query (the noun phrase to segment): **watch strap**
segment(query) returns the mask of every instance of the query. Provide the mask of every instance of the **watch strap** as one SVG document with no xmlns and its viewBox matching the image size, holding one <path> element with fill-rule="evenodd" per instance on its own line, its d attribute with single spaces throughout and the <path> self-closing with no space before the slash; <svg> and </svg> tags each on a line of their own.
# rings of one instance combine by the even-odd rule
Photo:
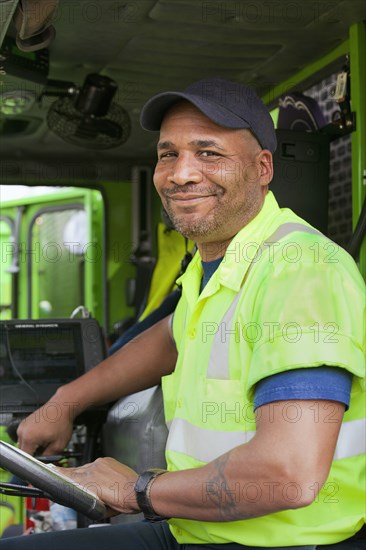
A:
<svg viewBox="0 0 366 550">
<path fill-rule="evenodd" d="M 152 485 L 156 478 L 163 474 L 167 472 L 167 470 L 161 469 L 150 469 L 143 472 L 138 478 L 135 484 L 134 488 L 136 496 L 137 503 L 143 514 L 145 518 L 150 521 L 161 521 L 169 519 L 156 514 L 151 502 L 150 495 Z"/>
</svg>

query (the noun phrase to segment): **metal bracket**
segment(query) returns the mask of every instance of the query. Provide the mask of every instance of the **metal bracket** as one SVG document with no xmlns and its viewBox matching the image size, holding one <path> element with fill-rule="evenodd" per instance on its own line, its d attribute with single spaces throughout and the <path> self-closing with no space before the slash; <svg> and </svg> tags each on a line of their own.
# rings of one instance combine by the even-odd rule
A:
<svg viewBox="0 0 366 550">
<path fill-rule="evenodd" d="M 331 141 L 340 137 L 352 133 L 356 128 L 356 114 L 351 109 L 350 71 L 348 56 L 347 61 L 341 72 L 337 76 L 336 86 L 333 93 L 334 99 L 341 109 L 333 114 L 332 122 L 321 129 L 321 133 L 328 135 Z"/>
</svg>

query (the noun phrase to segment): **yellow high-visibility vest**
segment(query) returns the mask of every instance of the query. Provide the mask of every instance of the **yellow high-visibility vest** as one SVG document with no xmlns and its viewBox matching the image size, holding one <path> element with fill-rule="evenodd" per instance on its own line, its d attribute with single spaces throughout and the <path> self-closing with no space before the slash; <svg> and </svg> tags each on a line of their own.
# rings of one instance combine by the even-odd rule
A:
<svg viewBox="0 0 366 550">
<path fill-rule="evenodd" d="M 166 450 L 168 469 L 174 471 L 202 466 L 231 449 L 250 440 L 256 431 L 253 401 L 255 385 L 259 380 L 282 371 L 326 365 L 344 368 L 354 375 L 350 406 L 345 415 L 328 479 L 311 505 L 251 519 L 232 522 L 203 522 L 174 518 L 169 521 L 172 532 L 179 543 L 235 543 L 256 546 L 280 546 L 336 543 L 351 536 L 360 529 L 365 520 L 365 330 L 364 321 L 365 289 L 363 280 L 350 256 L 288 209 L 280 209 L 270 192 L 259 214 L 231 242 L 219 267 L 201 293 L 202 264 L 198 253 L 180 280 L 184 290 L 173 319 L 173 333 L 179 354 L 174 373 L 162 379 L 166 420 L 170 429 Z M 257 491 L 274 489 L 256 486 L 238 488 L 248 498 Z M 296 488 L 290 487 L 288 498 L 296 498 Z"/>
</svg>

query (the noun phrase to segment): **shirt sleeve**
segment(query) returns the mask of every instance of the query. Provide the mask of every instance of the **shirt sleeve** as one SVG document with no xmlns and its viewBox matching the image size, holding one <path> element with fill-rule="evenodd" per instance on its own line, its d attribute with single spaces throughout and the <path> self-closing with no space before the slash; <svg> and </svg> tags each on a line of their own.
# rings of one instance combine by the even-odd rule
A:
<svg viewBox="0 0 366 550">
<path fill-rule="evenodd" d="M 283 401 L 299 399 L 304 400 L 328 400 L 337 401 L 345 404 L 347 410 L 350 402 L 350 396 L 352 381 L 352 374 L 341 368 L 323 366 L 315 368 L 297 369 L 276 374 L 268 377 L 260 381 L 256 386 L 254 396 L 254 408 L 276 401 Z"/>
<path fill-rule="evenodd" d="M 278 247 L 279 255 L 290 245 L 296 248 L 301 256 L 298 261 L 292 263 L 284 258 L 271 262 L 267 261 L 265 277 L 261 277 L 260 269 L 256 280 L 254 272 L 251 284 L 256 285 L 257 291 L 251 319 L 262 332 L 262 337 L 253 343 L 250 370 L 247 382 L 247 394 L 251 397 L 259 381 L 281 372 L 312 367 L 318 368 L 324 366 L 344 369 L 360 379 L 361 384 L 365 384 L 365 288 L 363 280 L 352 259 L 342 249 L 338 250 L 333 263 L 325 254 L 329 253 L 327 241 L 318 246 L 323 255 L 315 261 L 309 253 L 315 251 L 311 239 L 305 240 L 302 235 L 295 234 L 292 241 Z"/>
</svg>

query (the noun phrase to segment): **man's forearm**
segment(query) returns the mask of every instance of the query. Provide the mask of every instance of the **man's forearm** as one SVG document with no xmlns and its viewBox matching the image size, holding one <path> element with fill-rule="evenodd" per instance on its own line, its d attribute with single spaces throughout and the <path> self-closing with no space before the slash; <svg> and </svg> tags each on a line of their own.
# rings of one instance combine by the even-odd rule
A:
<svg viewBox="0 0 366 550">
<path fill-rule="evenodd" d="M 155 385 L 160 383 L 161 377 L 172 372 L 174 368 L 176 359 L 176 351 L 168 326 L 168 319 L 164 319 L 135 338 L 111 356 L 79 378 L 70 383 L 63 386 L 55 393 L 54 400 L 67 406 L 74 418 L 89 407 L 115 401 L 119 398 Z"/>
<path fill-rule="evenodd" d="M 162 376 L 170 373 L 174 369 L 176 358 L 175 346 L 171 337 L 168 319 L 166 318 L 141 334 L 110 357 L 76 380 L 59 388 L 52 398 L 39 409 L 23 420 L 18 427 L 17 433 L 20 448 L 31 454 L 41 450 L 45 454 L 54 454 L 62 451 L 70 439 L 72 434 L 74 419 L 89 407 L 112 402 L 121 397 L 158 384 Z"/>
<path fill-rule="evenodd" d="M 344 411 L 343 403 L 306 401 L 298 400 L 297 405 L 302 411 L 301 419 L 295 423 L 288 421 L 283 412 L 286 402 L 265 405 L 261 407 L 261 414 L 257 419 L 257 433 L 249 442 L 237 447 L 213 460 L 206 465 L 198 468 L 172 472 L 159 476 L 152 485 L 150 494 L 152 505 L 156 513 L 162 516 L 184 518 L 205 521 L 236 521 L 274 513 L 282 510 L 302 507 L 311 504 L 326 481 L 332 461 Z M 319 417 L 318 421 L 314 421 L 314 405 L 318 405 Z M 328 422 L 329 406 L 333 412 L 332 422 Z"/>
<path fill-rule="evenodd" d="M 151 501 L 155 512 L 162 516 L 183 518 L 201 521 L 224 522 L 242 520 L 269 514 L 279 511 L 304 505 L 304 500 L 299 498 L 300 492 L 300 483 L 296 478 L 292 479 L 292 493 L 288 485 L 289 479 L 279 465 L 277 469 L 272 460 L 252 455 L 250 460 L 250 444 L 246 444 L 245 452 L 235 449 L 223 455 L 208 465 L 201 468 L 170 473 L 160 476 L 153 484 L 151 490 Z M 243 454 L 248 454 L 248 459 L 243 461 Z M 241 456 L 236 456 L 239 451 Z"/>
</svg>

